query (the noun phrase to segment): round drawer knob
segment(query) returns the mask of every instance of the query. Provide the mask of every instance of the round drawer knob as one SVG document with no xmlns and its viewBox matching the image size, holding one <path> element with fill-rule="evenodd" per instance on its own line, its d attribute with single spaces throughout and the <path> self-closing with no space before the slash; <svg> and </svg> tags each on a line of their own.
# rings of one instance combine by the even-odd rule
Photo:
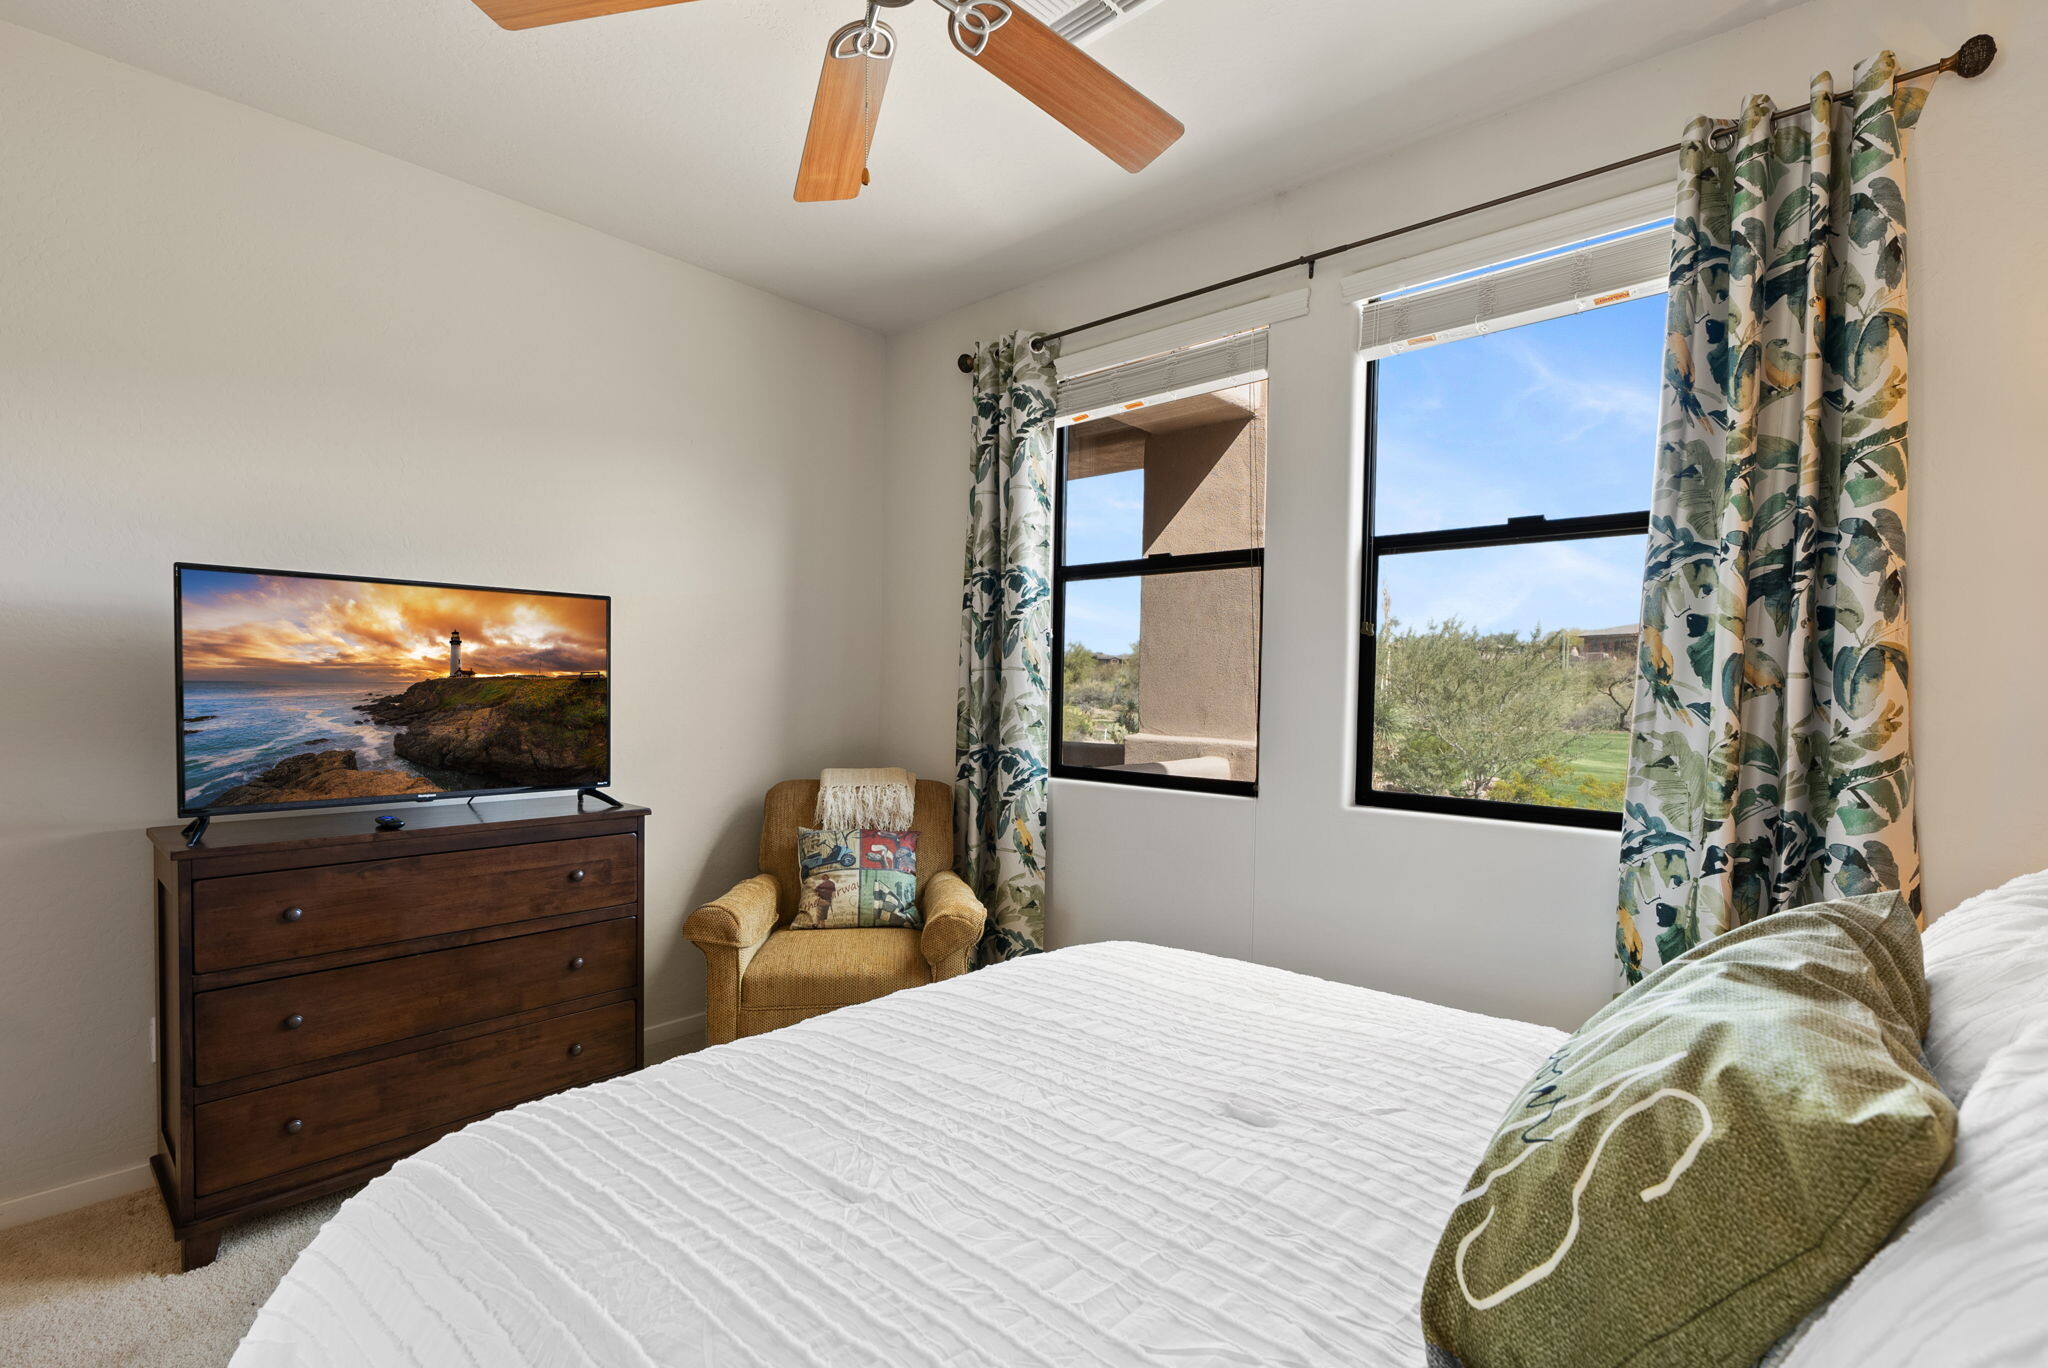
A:
<svg viewBox="0 0 2048 1368">
<path fill-rule="evenodd" d="M 300 1014 L 294 1013 L 283 1019 L 283 1027 L 288 1030 L 296 1030 L 304 1024 L 304 1017 Z"/>
<path fill-rule="evenodd" d="M 568 969 L 572 971 L 579 970 L 584 967 L 585 961 L 583 957 L 578 956 L 571 959 L 568 964 Z"/>
<path fill-rule="evenodd" d="M 573 1057 L 580 1056 L 583 1052 L 584 1048 L 581 1043 L 573 1043 L 568 1050 L 568 1054 Z"/>
<path fill-rule="evenodd" d="M 586 870 L 578 869 L 571 872 L 568 876 L 569 881 L 573 883 L 580 882 L 584 880 L 586 876 Z"/>
<path fill-rule="evenodd" d="M 294 1135 L 300 1133 L 303 1128 L 303 1120 L 294 1118 L 287 1121 L 284 1126 L 285 1133 Z"/>
<path fill-rule="evenodd" d="M 299 907 L 292 907 L 283 911 L 280 918 L 286 922 L 298 922 L 304 915 L 303 909 Z"/>
</svg>

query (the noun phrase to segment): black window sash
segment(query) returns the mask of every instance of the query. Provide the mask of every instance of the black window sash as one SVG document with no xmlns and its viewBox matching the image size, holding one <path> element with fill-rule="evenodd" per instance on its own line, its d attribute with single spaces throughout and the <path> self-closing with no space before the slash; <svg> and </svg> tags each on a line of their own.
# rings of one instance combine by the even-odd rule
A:
<svg viewBox="0 0 2048 1368">
<path fill-rule="evenodd" d="M 1380 560 L 1383 556 L 1648 534 L 1649 510 L 1559 519 L 1538 515 L 1510 518 L 1503 523 L 1378 536 L 1373 534 L 1378 430 L 1378 360 L 1367 366 L 1363 496 L 1364 546 L 1361 568 L 1360 650 L 1356 693 L 1354 801 L 1361 806 L 1595 829 L 1620 830 L 1622 812 L 1379 790 L 1372 784 L 1377 644 L 1376 613 Z"/>
<path fill-rule="evenodd" d="M 1066 517 L 1069 425 L 1058 429 L 1055 454 L 1052 603 L 1053 658 L 1051 664 L 1050 777 L 1170 790 L 1256 797 L 1258 782 L 1129 772 L 1064 763 L 1065 587 L 1070 582 L 1247 568 L 1263 568 L 1263 547 L 1185 554 L 1162 553 L 1133 559 L 1068 566 L 1067 561 Z M 1263 690 L 1263 615 L 1261 611 L 1258 689 Z"/>
</svg>

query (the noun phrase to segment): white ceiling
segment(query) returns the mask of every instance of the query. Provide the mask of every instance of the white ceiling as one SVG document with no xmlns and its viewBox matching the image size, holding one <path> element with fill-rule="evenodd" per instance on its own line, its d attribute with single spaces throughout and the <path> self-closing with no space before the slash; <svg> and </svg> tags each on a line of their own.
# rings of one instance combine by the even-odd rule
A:
<svg viewBox="0 0 2048 1368">
<path fill-rule="evenodd" d="M 1466 122 L 1798 2 L 1794 0 L 1174 0 L 1153 5 L 1092 41 L 1090 51 L 1185 122 L 1188 135 L 1142 175 L 1123 172 L 950 48 L 937 5 L 887 12 L 902 41 L 870 163 L 875 183 L 855 202 L 797 205 L 790 195 L 826 37 L 863 11 L 862 0 L 709 0 L 510 34 L 463 0 L 0 0 L 0 17 L 424 166 L 887 333 L 1217 210 L 1272 193 L 1442 127 Z"/>
</svg>

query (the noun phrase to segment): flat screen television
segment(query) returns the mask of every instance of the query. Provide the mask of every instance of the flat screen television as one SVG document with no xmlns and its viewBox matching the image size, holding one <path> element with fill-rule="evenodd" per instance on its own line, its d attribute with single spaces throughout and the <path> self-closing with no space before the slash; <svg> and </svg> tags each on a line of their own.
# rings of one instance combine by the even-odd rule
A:
<svg viewBox="0 0 2048 1368">
<path fill-rule="evenodd" d="M 545 790 L 597 788 L 609 783 L 609 597 L 182 563 L 175 567 L 180 816 L 197 816 Z"/>
</svg>

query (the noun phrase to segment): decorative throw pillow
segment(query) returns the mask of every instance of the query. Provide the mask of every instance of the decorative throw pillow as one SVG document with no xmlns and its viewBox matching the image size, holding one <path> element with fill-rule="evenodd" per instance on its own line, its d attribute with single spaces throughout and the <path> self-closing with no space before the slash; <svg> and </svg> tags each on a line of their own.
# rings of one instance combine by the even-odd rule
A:
<svg viewBox="0 0 2048 1368">
<path fill-rule="evenodd" d="M 1513 1104 L 1443 1232 L 1423 1291 L 1423 1328 L 1435 1368 L 1751 1365 L 1867 1260 L 1936 1180 L 1953 1147 L 1955 1110 L 1917 1058 L 1929 1011 L 1915 922 L 1903 899 L 1891 894 L 1814 905 L 1773 915 L 1693 948 L 1596 1013 L 1546 1063 Z"/>
<path fill-rule="evenodd" d="M 798 907 L 791 929 L 866 927 L 920 927 L 922 918 L 915 901 L 917 832 L 799 828 L 797 842 L 800 883 Z"/>
</svg>

